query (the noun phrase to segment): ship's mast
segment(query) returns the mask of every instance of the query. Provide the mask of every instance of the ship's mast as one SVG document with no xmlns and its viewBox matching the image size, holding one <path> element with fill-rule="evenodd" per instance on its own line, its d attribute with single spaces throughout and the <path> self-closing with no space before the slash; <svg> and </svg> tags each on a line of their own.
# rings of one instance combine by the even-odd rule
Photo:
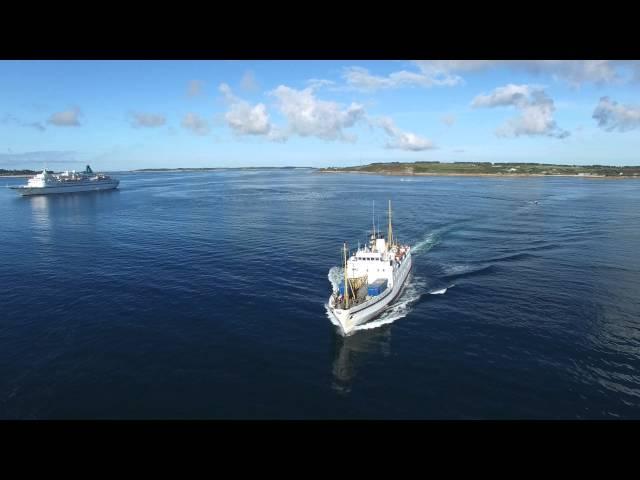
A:
<svg viewBox="0 0 640 480">
<path fill-rule="evenodd" d="M 376 238 L 375 219 L 375 200 L 373 200 L 373 210 L 372 215 L 373 233 L 374 239 Z"/>
<path fill-rule="evenodd" d="M 393 241 L 392 224 L 391 203 L 390 199 L 389 201 L 389 219 L 388 232 L 388 236 L 389 247 L 390 249 L 393 245 Z"/>
<path fill-rule="evenodd" d="M 348 309 L 348 300 L 349 296 L 348 291 L 347 265 L 347 246 L 345 241 L 344 246 L 344 282 L 345 280 L 344 287 L 345 305 L 345 309 Z"/>
</svg>

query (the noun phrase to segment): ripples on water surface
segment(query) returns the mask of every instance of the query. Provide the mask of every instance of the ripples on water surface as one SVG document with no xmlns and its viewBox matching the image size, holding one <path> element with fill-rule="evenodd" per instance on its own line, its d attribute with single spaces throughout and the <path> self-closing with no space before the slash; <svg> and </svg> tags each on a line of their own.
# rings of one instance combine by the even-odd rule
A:
<svg viewBox="0 0 640 480">
<path fill-rule="evenodd" d="M 122 174 L 120 191 L 18 199 L 9 189 L 0 190 L 0 243 L 3 255 L 0 272 L 0 418 L 640 418 L 640 182 L 565 178 L 384 177 L 359 175 L 327 175 L 295 170 L 281 171 L 139 174 Z M 324 305 L 330 292 L 328 269 L 339 264 L 342 241 L 363 242 L 371 221 L 372 199 L 382 213 L 389 197 L 394 204 L 394 232 L 415 247 L 413 279 L 397 304 L 378 323 L 343 339 L 327 317 Z M 5 184 L 24 183 L 22 179 L 2 179 Z"/>
</svg>

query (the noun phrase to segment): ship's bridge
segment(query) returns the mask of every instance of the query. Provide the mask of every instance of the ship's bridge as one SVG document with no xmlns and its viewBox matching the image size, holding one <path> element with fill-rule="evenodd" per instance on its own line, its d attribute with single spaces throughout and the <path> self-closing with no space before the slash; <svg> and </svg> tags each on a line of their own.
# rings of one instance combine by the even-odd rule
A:
<svg viewBox="0 0 640 480">
<path fill-rule="evenodd" d="M 387 279 L 392 285 L 393 269 L 393 264 L 385 249 L 377 249 L 373 250 L 367 247 L 358 250 L 355 254 L 351 255 L 347 263 L 347 273 L 350 278 L 367 277 L 369 284 L 378 279 Z M 380 242 L 384 245 L 384 239 L 379 239 L 376 241 Z"/>
<path fill-rule="evenodd" d="M 380 252 L 365 251 L 361 250 L 362 251 L 358 251 L 355 255 L 350 258 L 353 260 L 380 260 L 382 257 L 382 253 Z"/>
</svg>

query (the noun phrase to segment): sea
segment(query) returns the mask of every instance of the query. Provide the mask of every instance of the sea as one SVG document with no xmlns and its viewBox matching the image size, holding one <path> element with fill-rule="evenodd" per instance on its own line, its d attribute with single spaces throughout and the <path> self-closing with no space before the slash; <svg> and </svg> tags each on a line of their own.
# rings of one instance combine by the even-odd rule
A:
<svg viewBox="0 0 640 480">
<path fill-rule="evenodd" d="M 25 183 L 25 179 L 0 177 L 0 419 L 640 419 L 640 181 L 565 177 L 437 177 L 324 174 L 312 169 L 258 169 L 197 172 L 119 173 L 120 189 L 106 192 L 20 197 L 6 187 Z M 344 337 L 329 318 L 325 307 L 340 269 L 343 241 L 352 249 L 365 242 L 374 222 L 386 229 L 388 200 L 392 200 L 394 236 L 413 246 L 413 271 L 401 298 L 378 318 Z"/>
</svg>

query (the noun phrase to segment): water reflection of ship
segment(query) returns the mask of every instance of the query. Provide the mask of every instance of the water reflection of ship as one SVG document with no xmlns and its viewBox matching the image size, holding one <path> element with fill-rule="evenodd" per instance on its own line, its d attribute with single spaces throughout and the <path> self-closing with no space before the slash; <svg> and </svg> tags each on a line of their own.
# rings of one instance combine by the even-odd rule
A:
<svg viewBox="0 0 640 480">
<path fill-rule="evenodd" d="M 116 190 L 95 192 L 95 195 L 84 195 L 80 193 L 68 193 L 64 195 L 42 196 L 28 196 L 27 199 L 31 205 L 33 215 L 37 222 L 41 224 L 45 223 L 50 226 L 51 217 L 55 212 L 55 208 L 64 208 L 67 213 L 78 213 L 86 211 L 89 207 L 94 209 L 97 203 L 96 195 L 102 194 L 108 194 L 118 191 Z"/>
<path fill-rule="evenodd" d="M 91 196 L 84 193 L 69 193 L 62 195 L 37 195 L 22 197 L 20 201 L 27 201 L 30 205 L 34 228 L 34 238 L 43 243 L 50 243 L 50 238 L 53 225 L 57 219 L 84 221 L 88 212 L 96 212 L 99 204 L 99 198 L 103 196 L 111 196 L 120 194 L 118 189 L 95 191 Z M 89 222 L 88 225 L 96 227 L 96 222 Z"/>
<path fill-rule="evenodd" d="M 34 229 L 34 233 L 33 238 L 44 244 L 50 243 L 51 239 L 51 221 L 48 198 L 47 196 L 33 196 L 28 199 L 31 200 L 32 214 Z"/>
<path fill-rule="evenodd" d="M 357 335 L 345 336 L 335 335 L 335 353 L 333 365 L 333 378 L 334 376 L 333 388 L 341 393 L 350 393 L 352 382 L 360 366 L 373 354 L 380 354 L 387 357 L 390 353 L 390 347 L 391 329 L 389 324 L 381 327 L 373 329 L 359 331 Z"/>
</svg>

